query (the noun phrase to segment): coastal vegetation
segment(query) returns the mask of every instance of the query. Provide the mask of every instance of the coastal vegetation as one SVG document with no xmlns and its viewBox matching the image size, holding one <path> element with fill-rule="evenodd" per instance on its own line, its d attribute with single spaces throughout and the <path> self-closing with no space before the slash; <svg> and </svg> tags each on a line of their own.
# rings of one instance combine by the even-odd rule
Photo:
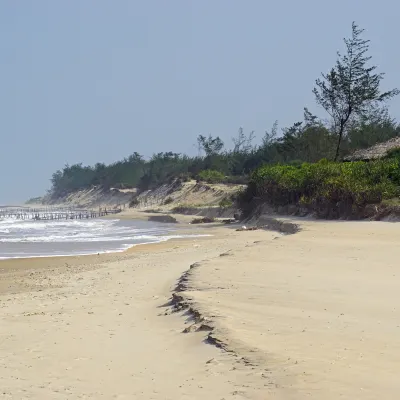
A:
<svg viewBox="0 0 400 400">
<path fill-rule="evenodd" d="M 381 93 L 380 88 L 384 74 L 376 72 L 376 66 L 370 66 L 369 41 L 362 39 L 363 30 L 353 23 L 351 37 L 345 40 L 345 54 L 338 53 L 337 60 L 333 68 L 316 81 L 314 91 L 316 103 L 328 113 L 328 119 L 321 119 L 305 107 L 303 120 L 279 129 L 278 121 L 257 140 L 255 132 L 246 133 L 241 127 L 228 146 L 219 136 L 201 135 L 197 137 L 198 156 L 190 156 L 171 151 L 158 153 L 147 160 L 136 151 L 123 160 L 107 165 L 100 163 L 93 166 L 67 165 L 52 175 L 50 197 L 56 198 L 77 190 L 98 186 L 106 188 L 136 188 L 141 192 L 175 180 L 186 181 L 193 179 L 213 184 L 218 183 L 248 184 L 246 189 L 238 197 L 238 202 L 244 213 L 250 213 L 256 203 L 265 203 L 275 206 L 294 205 L 311 209 L 317 209 L 323 206 L 335 210 L 345 207 L 349 214 L 370 204 L 374 204 L 400 196 L 399 151 L 392 151 L 387 160 L 349 162 L 343 163 L 343 158 L 356 150 L 367 148 L 400 135 L 400 126 L 389 113 L 385 102 L 400 93 L 397 88 Z M 135 206 L 137 202 L 133 199 L 130 206 Z"/>
<path fill-rule="evenodd" d="M 288 165 L 266 166 L 259 168 L 254 172 L 246 189 L 239 197 L 239 203 L 245 214 L 249 214 L 261 204 L 268 204 L 274 207 L 292 205 L 297 206 L 294 212 L 318 212 L 327 213 L 331 216 L 358 216 L 368 204 L 379 204 L 383 200 L 392 199 L 400 195 L 400 163 L 398 158 L 388 158 L 390 159 L 367 162 L 336 163 L 325 160 L 313 164 L 305 163 L 296 166 Z"/>
<path fill-rule="evenodd" d="M 141 190 L 148 190 L 177 178 L 185 181 L 191 179 L 203 180 L 207 182 L 246 183 L 249 175 L 258 168 L 264 165 L 298 165 L 304 162 L 313 163 L 323 159 L 333 160 L 336 148 L 336 135 L 320 120 L 305 111 L 305 119 L 279 131 L 276 123 L 270 131 L 265 133 L 260 144 L 252 144 L 244 148 L 237 146 L 230 150 L 223 148 L 218 153 L 206 154 L 192 157 L 171 152 L 155 153 L 148 161 L 136 153 L 122 160 L 109 165 L 99 163 L 93 166 L 83 166 L 82 164 L 68 165 L 53 174 L 51 181 L 50 195 L 56 198 L 71 192 L 96 186 L 107 188 L 137 188 Z M 386 109 L 373 109 L 352 123 L 351 127 L 342 141 L 340 153 L 342 157 L 357 149 L 362 149 L 400 135 L 400 126 L 388 113 Z M 238 136 L 248 138 L 241 128 Z"/>
<path fill-rule="evenodd" d="M 390 99 L 399 94 L 399 89 L 394 89 L 381 93 L 380 86 L 384 74 L 375 72 L 378 67 L 367 65 L 372 58 L 367 55 L 369 48 L 369 40 L 364 40 L 361 36 L 364 30 L 359 28 L 353 21 L 352 28 L 352 34 L 350 38 L 344 39 L 346 50 L 344 54 L 338 53 L 338 57 L 335 65 L 327 74 L 322 74 L 322 79 L 317 79 L 315 87 L 313 91 L 317 103 L 324 108 L 331 118 L 334 127 L 334 131 L 337 135 L 337 142 L 334 160 L 338 160 L 340 153 L 340 146 L 348 124 L 350 123 L 353 116 L 357 117 L 362 115 L 367 111 L 369 107 L 378 105 Z"/>
</svg>

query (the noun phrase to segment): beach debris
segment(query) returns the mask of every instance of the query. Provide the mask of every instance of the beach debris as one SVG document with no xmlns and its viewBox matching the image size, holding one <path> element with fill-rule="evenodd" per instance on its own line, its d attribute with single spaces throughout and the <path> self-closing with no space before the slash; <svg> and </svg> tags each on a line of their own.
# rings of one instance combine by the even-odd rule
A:
<svg viewBox="0 0 400 400">
<path fill-rule="evenodd" d="M 229 224 L 237 222 L 237 220 L 233 218 L 224 218 L 226 219 L 221 219 L 220 221 L 225 224 Z"/>
<path fill-rule="evenodd" d="M 45 315 L 45 313 L 43 312 L 26 312 L 21 315 L 26 316 L 30 316 Z"/>
<path fill-rule="evenodd" d="M 252 231 L 260 229 L 260 228 L 255 226 L 247 228 L 246 226 L 242 226 L 241 228 L 236 229 L 236 231 Z"/>
<path fill-rule="evenodd" d="M 198 224 L 207 223 L 211 223 L 215 222 L 215 218 L 209 217 L 203 217 L 199 218 L 194 218 L 191 222 L 191 224 Z"/>
<path fill-rule="evenodd" d="M 158 222 L 163 223 L 178 223 L 178 221 L 173 217 L 169 215 L 153 215 L 155 216 L 150 216 L 148 217 L 148 221 Z"/>
</svg>

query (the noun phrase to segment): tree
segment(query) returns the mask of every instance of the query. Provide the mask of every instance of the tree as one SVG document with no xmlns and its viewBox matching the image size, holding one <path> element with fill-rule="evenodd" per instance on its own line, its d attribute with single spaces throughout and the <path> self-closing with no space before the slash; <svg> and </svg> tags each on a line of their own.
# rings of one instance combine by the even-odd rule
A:
<svg viewBox="0 0 400 400">
<path fill-rule="evenodd" d="M 352 35 L 350 39 L 344 39 L 346 47 L 346 53 L 343 55 L 338 52 L 338 58 L 335 65 L 328 74 L 322 74 L 322 79 L 316 79 L 316 86 L 313 91 L 317 103 L 323 107 L 332 118 L 337 136 L 337 144 L 334 160 L 338 160 L 342 139 L 348 123 L 353 115 L 359 115 L 365 112 L 371 105 L 375 105 L 383 102 L 399 94 L 399 90 L 395 89 L 382 93 L 380 91 L 380 83 L 385 74 L 375 72 L 377 67 L 367 65 L 371 58 L 367 53 L 369 49 L 369 40 L 362 39 L 361 36 L 364 30 L 359 28 L 355 22 L 352 23 Z"/>
<path fill-rule="evenodd" d="M 253 146 L 252 143 L 255 137 L 255 132 L 253 131 L 252 130 L 248 136 L 246 136 L 242 127 L 238 129 L 238 134 L 237 138 L 232 138 L 234 145 L 233 153 L 243 153 L 247 154 L 253 150 Z"/>
<path fill-rule="evenodd" d="M 303 122 L 296 122 L 290 127 L 282 130 L 283 134 L 284 135 L 277 140 L 278 145 L 277 150 L 278 148 L 278 152 L 282 157 L 284 162 L 288 162 L 297 158 L 299 153 L 299 139 L 301 136 L 303 128 Z"/>
<path fill-rule="evenodd" d="M 267 147 L 271 145 L 276 140 L 278 133 L 278 121 L 276 120 L 273 125 L 271 131 L 265 131 L 264 137 L 262 139 L 262 145 L 263 147 Z"/>
<path fill-rule="evenodd" d="M 353 151 L 357 149 L 366 148 L 374 145 L 377 143 L 384 142 L 392 138 L 399 136 L 400 132 L 400 126 L 395 119 L 390 116 L 387 107 L 370 107 L 372 108 L 358 117 L 358 118 L 351 121 L 347 129 L 346 142 L 349 151 Z"/>
<path fill-rule="evenodd" d="M 143 156 L 138 153 L 139 152 L 135 152 L 129 156 L 127 160 L 129 163 L 136 164 L 143 164 L 144 162 Z"/>
<path fill-rule="evenodd" d="M 199 135 L 197 139 L 198 144 L 200 148 L 204 151 L 207 157 L 218 154 L 223 149 L 224 145 L 223 141 L 218 136 L 214 138 L 210 135 L 208 137 L 202 136 L 204 135 Z"/>
</svg>

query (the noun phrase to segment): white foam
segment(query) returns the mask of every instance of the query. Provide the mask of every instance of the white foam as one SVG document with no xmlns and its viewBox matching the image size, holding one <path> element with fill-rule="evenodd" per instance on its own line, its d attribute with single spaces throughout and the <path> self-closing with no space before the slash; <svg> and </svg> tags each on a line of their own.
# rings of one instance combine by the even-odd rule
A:
<svg viewBox="0 0 400 400">
<path fill-rule="evenodd" d="M 60 257 L 65 257 L 80 256 L 100 254 L 108 254 L 124 252 L 130 248 L 141 245 L 151 244 L 165 242 L 172 239 L 184 239 L 204 237 L 210 237 L 213 235 L 205 234 L 203 235 L 197 234 L 193 235 L 176 235 L 164 236 L 156 237 L 156 241 L 147 242 L 143 242 L 135 244 L 122 244 L 119 248 L 99 251 L 95 250 L 82 253 L 56 254 L 51 253 L 39 255 L 31 255 L 19 254 L 12 256 L 4 257 L 0 256 L 0 260 L 11 259 L 20 259 L 37 258 Z"/>
<path fill-rule="evenodd" d="M 172 226 L 136 221 L 121 221 L 117 219 L 64 220 L 42 221 L 32 221 L 20 220 L 11 218 L 0 220 L 0 259 L 9 258 L 25 258 L 41 256 L 59 256 L 93 254 L 99 253 L 121 251 L 134 245 L 159 242 L 171 239 L 188 237 L 184 235 L 166 235 L 171 231 Z"/>
</svg>

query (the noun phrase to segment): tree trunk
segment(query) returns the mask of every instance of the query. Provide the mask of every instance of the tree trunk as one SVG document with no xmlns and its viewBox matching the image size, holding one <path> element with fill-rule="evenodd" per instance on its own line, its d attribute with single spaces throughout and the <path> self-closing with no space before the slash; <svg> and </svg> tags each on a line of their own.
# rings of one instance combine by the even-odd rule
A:
<svg viewBox="0 0 400 400">
<path fill-rule="evenodd" d="M 334 160 L 336 162 L 339 156 L 340 148 L 341 143 L 343 134 L 344 127 L 342 126 L 341 126 L 339 134 L 338 142 L 336 150 L 336 152 Z"/>
</svg>

